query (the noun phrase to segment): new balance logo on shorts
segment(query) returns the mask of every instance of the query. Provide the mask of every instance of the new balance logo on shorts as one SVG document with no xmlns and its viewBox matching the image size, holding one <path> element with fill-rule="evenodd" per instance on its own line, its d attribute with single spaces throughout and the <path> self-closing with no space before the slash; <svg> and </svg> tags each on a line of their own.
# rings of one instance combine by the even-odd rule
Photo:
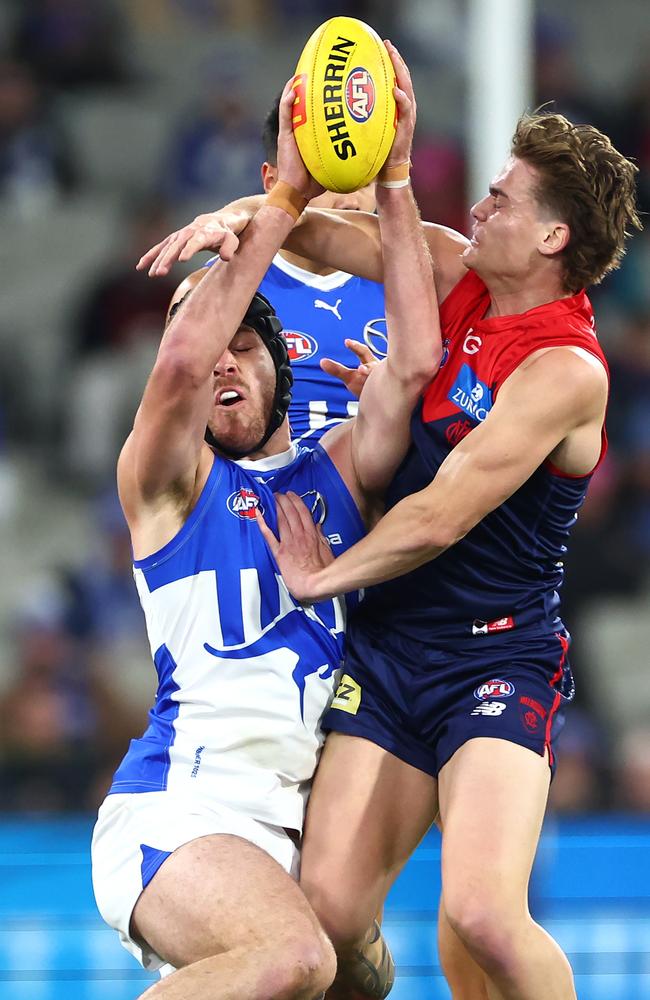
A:
<svg viewBox="0 0 650 1000">
<path fill-rule="evenodd" d="M 500 716 L 507 707 L 507 704 L 503 702 L 488 702 L 486 701 L 476 706 L 469 715 L 474 716 L 480 716 L 495 717 Z"/>
</svg>

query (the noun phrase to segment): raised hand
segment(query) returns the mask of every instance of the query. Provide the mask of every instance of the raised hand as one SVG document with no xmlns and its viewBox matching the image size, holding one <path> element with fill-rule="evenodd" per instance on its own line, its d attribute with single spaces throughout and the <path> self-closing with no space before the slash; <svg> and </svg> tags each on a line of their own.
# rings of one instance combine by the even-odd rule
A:
<svg viewBox="0 0 650 1000">
<path fill-rule="evenodd" d="M 168 274 L 173 264 L 178 261 L 187 261 L 198 251 L 219 251 L 221 258 L 226 261 L 230 260 L 238 248 L 239 242 L 238 235 L 248 224 L 253 213 L 244 209 L 224 210 L 199 215 L 189 224 L 174 232 L 146 252 L 141 258 L 136 266 L 137 271 L 147 269 L 150 277 L 162 276 Z"/>
<path fill-rule="evenodd" d="M 301 603 L 311 603 L 310 582 L 312 576 L 335 560 L 330 547 L 320 528 L 316 526 L 306 505 L 296 493 L 275 494 L 279 539 L 270 530 L 258 508 L 256 512 L 256 519 L 288 589 L 294 598 Z"/>
<path fill-rule="evenodd" d="M 295 76 L 285 83 L 279 106 L 279 127 L 277 160 L 278 172 L 278 180 L 286 182 L 303 194 L 306 199 L 313 199 L 325 190 L 309 173 L 300 155 L 293 132 L 292 120 L 295 97 Z"/>
<path fill-rule="evenodd" d="M 395 46 L 387 39 L 385 43 L 395 71 L 396 83 L 393 91 L 398 111 L 398 117 L 395 138 L 386 162 L 386 166 L 395 166 L 409 161 L 416 121 L 417 106 L 409 69 Z"/>
<path fill-rule="evenodd" d="M 358 399 L 373 368 L 381 363 L 366 345 L 353 339 L 344 339 L 345 346 L 355 354 L 360 362 L 357 367 L 353 368 L 327 358 L 321 359 L 320 366 L 324 372 L 337 378 L 345 385 L 349 392 Z"/>
</svg>

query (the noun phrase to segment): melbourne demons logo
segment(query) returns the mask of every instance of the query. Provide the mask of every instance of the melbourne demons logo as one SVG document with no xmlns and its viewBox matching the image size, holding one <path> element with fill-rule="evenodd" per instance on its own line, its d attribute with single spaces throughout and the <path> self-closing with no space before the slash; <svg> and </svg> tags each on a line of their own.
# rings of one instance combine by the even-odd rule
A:
<svg viewBox="0 0 650 1000">
<path fill-rule="evenodd" d="M 348 75 L 345 87 L 345 97 L 347 109 L 356 123 L 365 123 L 371 115 L 375 104 L 375 87 L 371 75 L 363 67 L 356 67 Z"/>
<path fill-rule="evenodd" d="M 445 432 L 445 436 L 450 445 L 453 447 L 461 441 L 472 430 L 474 425 L 468 420 L 457 420 L 449 425 Z"/>
<path fill-rule="evenodd" d="M 255 511 L 259 508 L 261 514 L 265 513 L 258 497 L 251 489 L 243 487 L 230 495 L 227 500 L 227 506 L 229 511 L 235 516 L 244 519 L 251 520 L 255 520 Z"/>
<path fill-rule="evenodd" d="M 509 697 L 515 692 L 515 685 L 508 681 L 499 679 L 492 679 L 476 688 L 474 692 L 474 697 L 480 701 L 488 698 L 497 697 L 501 698 L 505 697 Z"/>
<path fill-rule="evenodd" d="M 312 357 L 318 352 L 318 344 L 313 338 L 304 333 L 292 330 L 285 330 L 284 332 L 289 358 L 292 363 L 302 361 Z"/>
</svg>

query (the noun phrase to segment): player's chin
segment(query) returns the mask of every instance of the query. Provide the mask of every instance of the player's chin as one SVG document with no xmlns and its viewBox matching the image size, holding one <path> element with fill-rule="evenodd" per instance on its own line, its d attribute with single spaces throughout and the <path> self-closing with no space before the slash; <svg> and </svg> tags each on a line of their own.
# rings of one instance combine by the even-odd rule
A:
<svg viewBox="0 0 650 1000">
<path fill-rule="evenodd" d="M 464 250 L 461 256 L 462 261 L 467 268 L 474 268 L 480 258 L 480 247 L 472 241 Z"/>
<path fill-rule="evenodd" d="M 252 451 L 260 440 L 264 433 L 265 427 L 262 420 L 251 420 L 237 414 L 227 415 L 223 414 L 209 423 L 209 428 L 216 440 L 229 450 L 245 455 Z"/>
</svg>

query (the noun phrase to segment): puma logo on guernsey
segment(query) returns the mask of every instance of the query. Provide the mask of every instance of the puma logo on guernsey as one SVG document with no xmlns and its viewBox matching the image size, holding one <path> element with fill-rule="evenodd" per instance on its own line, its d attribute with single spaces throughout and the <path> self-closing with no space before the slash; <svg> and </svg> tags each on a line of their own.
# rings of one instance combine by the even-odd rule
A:
<svg viewBox="0 0 650 1000">
<path fill-rule="evenodd" d="M 320 299 L 314 299 L 314 307 L 317 308 L 324 309 L 331 312 L 335 315 L 338 320 L 342 319 L 338 308 L 342 301 L 340 297 L 333 306 L 324 301 Z"/>
</svg>

